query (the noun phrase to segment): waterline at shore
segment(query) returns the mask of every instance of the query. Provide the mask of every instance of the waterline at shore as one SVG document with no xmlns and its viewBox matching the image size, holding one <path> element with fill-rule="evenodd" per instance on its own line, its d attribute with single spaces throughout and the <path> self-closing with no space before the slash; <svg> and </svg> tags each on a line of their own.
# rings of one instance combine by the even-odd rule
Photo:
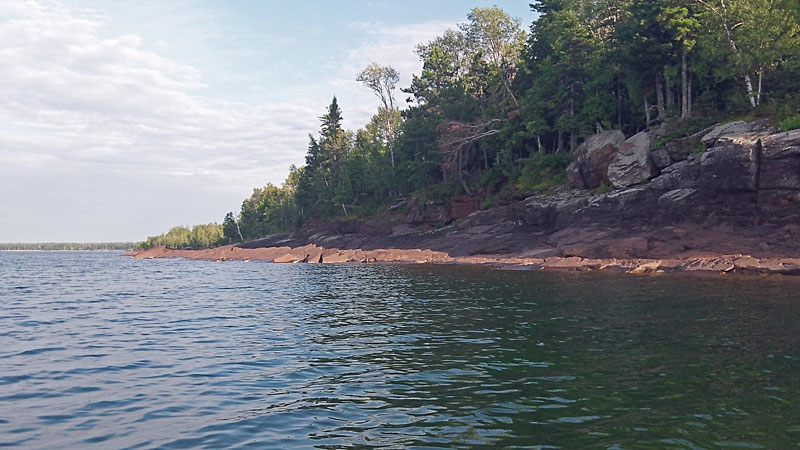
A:
<svg viewBox="0 0 800 450">
<path fill-rule="evenodd" d="M 248 249 L 231 245 L 199 250 L 181 250 L 162 247 L 131 252 L 126 255 L 139 259 L 174 258 L 221 261 L 234 260 L 259 260 L 280 263 L 403 263 L 470 264 L 517 268 L 587 271 L 596 270 L 636 273 L 684 272 L 747 273 L 772 273 L 790 275 L 800 275 L 800 258 L 757 258 L 746 255 L 708 255 L 677 259 L 613 258 L 598 259 L 575 256 L 557 256 L 539 257 L 533 252 L 513 254 L 491 255 L 453 256 L 446 252 L 423 249 L 379 249 L 371 250 L 326 248 L 312 244 L 298 247 L 268 247 Z"/>
</svg>

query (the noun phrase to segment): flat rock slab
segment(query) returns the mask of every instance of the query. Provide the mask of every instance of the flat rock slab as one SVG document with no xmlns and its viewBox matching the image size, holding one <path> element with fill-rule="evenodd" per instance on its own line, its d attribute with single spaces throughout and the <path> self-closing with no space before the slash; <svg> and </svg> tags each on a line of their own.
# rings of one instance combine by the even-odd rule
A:
<svg viewBox="0 0 800 450">
<path fill-rule="evenodd" d="M 181 258 L 218 261 L 237 260 L 268 260 L 273 262 L 294 263 L 305 262 L 318 264 L 320 255 L 323 263 L 363 263 L 386 262 L 401 263 L 470 264 L 550 270 L 583 271 L 601 270 L 637 274 L 649 274 L 666 272 L 767 273 L 790 275 L 800 275 L 800 258 L 757 258 L 747 255 L 725 255 L 676 259 L 620 258 L 584 258 L 579 256 L 535 258 L 520 254 L 453 257 L 444 252 L 421 249 L 384 249 L 364 251 L 359 250 L 324 249 L 313 244 L 292 249 L 277 247 L 258 249 L 242 249 L 228 246 L 199 250 L 175 250 L 162 247 L 132 252 L 125 255 L 140 259 L 165 258 Z"/>
</svg>

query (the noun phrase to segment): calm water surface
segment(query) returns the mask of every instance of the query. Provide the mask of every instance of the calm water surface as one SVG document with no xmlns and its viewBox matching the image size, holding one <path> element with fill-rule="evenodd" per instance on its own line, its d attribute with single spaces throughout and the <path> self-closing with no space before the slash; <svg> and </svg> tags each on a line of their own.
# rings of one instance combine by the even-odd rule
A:
<svg viewBox="0 0 800 450">
<path fill-rule="evenodd" d="M 349 265 L 329 266 L 233 262 L 221 263 L 174 260 L 133 260 L 114 253 L 70 252 L 0 253 L 0 446 L 27 448 L 346 448 L 350 447 L 427 448 L 800 448 L 800 279 L 776 277 L 688 277 L 498 271 L 477 267 Z"/>
</svg>

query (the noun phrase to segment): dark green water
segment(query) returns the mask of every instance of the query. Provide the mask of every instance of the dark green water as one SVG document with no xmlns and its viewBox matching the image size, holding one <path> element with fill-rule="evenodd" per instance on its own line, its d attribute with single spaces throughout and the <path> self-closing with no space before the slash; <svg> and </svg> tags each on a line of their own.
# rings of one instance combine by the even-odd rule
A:
<svg viewBox="0 0 800 450">
<path fill-rule="evenodd" d="M 800 279 L 776 277 L 643 276 L 500 271 L 474 267 L 350 265 L 331 266 L 193 262 L 177 260 L 137 261 L 106 253 L 0 253 L 0 445 L 30 448 L 185 448 L 189 447 L 322 448 L 799 448 L 800 432 Z"/>
</svg>

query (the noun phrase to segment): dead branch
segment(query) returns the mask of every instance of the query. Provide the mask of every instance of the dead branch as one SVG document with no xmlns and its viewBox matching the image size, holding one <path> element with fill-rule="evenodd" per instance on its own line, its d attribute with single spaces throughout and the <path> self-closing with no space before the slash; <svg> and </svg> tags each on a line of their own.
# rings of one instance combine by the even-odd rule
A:
<svg viewBox="0 0 800 450">
<path fill-rule="evenodd" d="M 463 122 L 451 121 L 440 124 L 437 130 L 439 134 L 438 144 L 440 152 L 444 155 L 443 168 L 447 170 L 455 170 L 466 193 L 471 194 L 463 177 L 465 159 L 469 163 L 468 153 L 474 149 L 474 144 L 490 136 L 497 134 L 500 130 L 491 126 L 504 121 L 500 119 L 489 119 L 476 122 Z"/>
</svg>

